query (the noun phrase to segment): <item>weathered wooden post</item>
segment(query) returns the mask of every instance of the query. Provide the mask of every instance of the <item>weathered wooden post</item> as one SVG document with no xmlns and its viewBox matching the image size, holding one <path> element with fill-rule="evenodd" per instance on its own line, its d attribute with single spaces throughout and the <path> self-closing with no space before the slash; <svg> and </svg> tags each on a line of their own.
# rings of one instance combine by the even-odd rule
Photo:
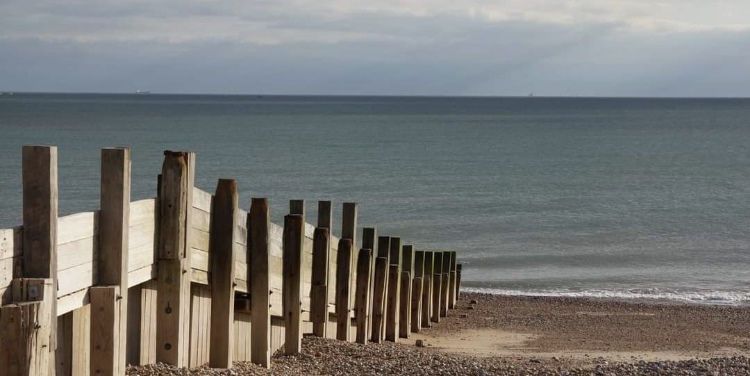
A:
<svg viewBox="0 0 750 376">
<path fill-rule="evenodd" d="M 355 295 L 354 282 L 356 278 L 356 270 L 354 270 L 356 266 L 358 257 L 356 237 L 357 233 L 358 209 L 358 203 L 348 202 L 343 204 L 342 217 L 342 239 L 349 239 L 352 241 L 350 269 L 349 276 L 350 277 L 349 284 L 349 302 L 351 306 L 356 302 Z M 349 326 L 351 327 L 351 319 L 352 314 L 355 310 L 355 307 L 350 307 L 349 317 Z M 351 334 L 351 329 L 349 331 Z"/>
<path fill-rule="evenodd" d="M 450 288 L 451 284 L 450 279 L 450 252 L 446 251 L 442 253 L 442 267 L 441 278 L 442 276 L 441 285 L 441 294 L 440 317 L 447 317 L 447 313 L 450 295 Z"/>
<path fill-rule="evenodd" d="M 213 200 L 211 215 L 210 246 L 211 268 L 211 339 L 209 355 L 209 365 L 214 368 L 232 368 L 234 341 L 234 304 L 235 288 L 234 284 L 235 270 L 234 245 L 237 241 L 236 231 L 238 215 L 238 191 L 236 181 L 222 178 L 218 183 Z"/>
<path fill-rule="evenodd" d="M 341 238 L 338 245 L 336 284 L 336 307 L 337 329 L 336 338 L 339 340 L 348 341 L 349 339 L 351 325 L 350 312 L 351 269 L 352 257 L 352 243 L 351 239 Z"/>
<path fill-rule="evenodd" d="M 190 259 L 187 252 L 189 245 L 195 166 L 195 154 L 191 152 L 179 152 L 165 151 L 159 193 L 159 224 L 157 292 L 157 346 L 156 361 L 187 368 L 189 359 L 190 291 Z"/>
<path fill-rule="evenodd" d="M 424 251 L 416 251 L 415 254 L 414 271 L 414 275 L 412 287 L 411 314 L 411 332 L 415 333 L 419 333 L 421 330 L 422 306 L 422 295 L 424 275 Z"/>
<path fill-rule="evenodd" d="M 434 256 L 433 252 L 424 251 L 424 270 L 422 300 L 422 313 L 421 324 L 422 328 L 430 328 L 431 326 L 432 311 L 433 305 L 432 299 L 433 295 L 432 291 L 433 287 L 433 281 L 434 261 L 433 263 Z"/>
<path fill-rule="evenodd" d="M 368 249 L 360 249 L 359 256 L 357 262 L 357 272 L 355 300 L 355 314 L 357 327 L 356 334 L 356 343 L 365 344 L 367 340 L 370 305 L 370 301 L 371 295 L 370 290 L 372 250 Z"/>
<path fill-rule="evenodd" d="M 285 217 L 283 236 L 283 308 L 285 324 L 285 342 L 284 347 L 286 355 L 298 354 L 301 349 L 302 325 L 301 309 L 302 255 L 302 249 L 304 242 L 304 216 L 299 214 L 290 214 Z"/>
<path fill-rule="evenodd" d="M 370 335 L 373 322 L 374 308 L 374 298 L 375 294 L 374 290 L 375 266 L 377 255 L 377 230 L 374 228 L 363 228 L 362 249 L 371 249 L 371 255 L 370 259 L 371 261 L 369 269 L 368 291 L 369 299 L 368 297 L 367 322 L 364 334 L 365 338 Z"/>
<path fill-rule="evenodd" d="M 399 326 L 400 291 L 401 283 L 402 247 L 400 237 L 391 237 L 390 252 L 390 266 L 396 265 L 395 278 L 390 279 L 395 275 L 389 271 L 388 294 L 387 303 L 386 332 L 385 336 L 387 340 L 395 342 L 398 336 Z"/>
<path fill-rule="evenodd" d="M 411 331 L 411 315 L 412 305 L 411 301 L 412 287 L 412 282 L 411 278 L 414 274 L 414 250 L 412 245 L 404 245 L 402 249 L 402 256 L 401 260 L 402 266 L 402 273 L 400 290 L 400 308 L 399 312 L 400 316 L 399 321 L 399 338 L 408 338 Z M 404 272 L 408 273 L 409 278 L 404 279 L 403 274 Z"/>
<path fill-rule="evenodd" d="M 98 229 L 99 243 L 98 278 L 100 286 L 91 287 L 89 291 L 92 312 L 90 338 L 90 371 L 92 375 L 119 375 L 125 373 L 126 361 L 128 283 L 128 254 L 131 172 L 131 157 L 129 148 L 109 148 L 101 150 L 101 180 L 99 225 Z"/>
<path fill-rule="evenodd" d="M 371 331 L 371 341 L 377 343 L 382 343 L 384 336 L 385 305 L 386 287 L 387 289 L 388 257 L 377 257 L 374 273 L 375 271 L 373 298 L 373 317 Z"/>
<path fill-rule="evenodd" d="M 434 263 L 432 276 L 433 280 L 432 288 L 433 286 L 432 297 L 433 301 L 432 310 L 432 315 L 431 322 L 439 323 L 440 319 L 442 294 L 442 277 L 441 272 L 442 270 L 443 252 L 433 252 L 433 261 Z"/>
<path fill-rule="evenodd" d="M 328 285 L 330 249 L 330 231 L 332 227 L 332 210 L 331 201 L 319 201 L 318 206 L 318 224 L 313 237 L 313 253 L 311 283 L 311 308 L 310 317 L 313 327 L 313 334 L 319 337 L 326 338 L 327 326 L 329 314 L 328 309 Z"/>
<path fill-rule="evenodd" d="M 383 297 L 381 303 L 384 306 L 380 310 L 382 314 L 381 334 L 380 335 L 381 340 L 385 338 L 386 334 L 386 325 L 388 318 L 388 310 L 389 272 L 391 261 L 390 246 L 391 248 L 391 237 L 385 236 L 378 236 L 378 257 L 384 257 L 386 262 L 383 275 Z"/>
<path fill-rule="evenodd" d="M 271 333 L 269 260 L 270 250 L 269 228 L 270 224 L 270 206 L 267 198 L 253 198 L 248 216 L 248 239 L 249 289 L 251 296 L 251 362 L 266 368 L 270 368 L 270 345 Z"/>
<path fill-rule="evenodd" d="M 457 264 L 457 274 L 456 293 L 456 299 L 457 301 L 460 297 L 461 280 L 462 268 L 462 264 L 458 263 L 460 264 Z"/>
<path fill-rule="evenodd" d="M 449 297 L 448 309 L 455 309 L 456 299 L 457 272 L 456 265 L 456 258 L 457 254 L 455 251 L 451 251 L 450 254 L 450 268 L 449 266 L 450 274 Z"/>
</svg>

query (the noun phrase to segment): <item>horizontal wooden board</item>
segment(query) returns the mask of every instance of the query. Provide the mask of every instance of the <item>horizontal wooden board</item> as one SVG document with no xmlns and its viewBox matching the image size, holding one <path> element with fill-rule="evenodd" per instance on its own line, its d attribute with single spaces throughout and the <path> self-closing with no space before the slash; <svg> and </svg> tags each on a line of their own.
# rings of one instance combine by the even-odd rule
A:
<svg viewBox="0 0 750 376">
<path fill-rule="evenodd" d="M 192 228 L 201 230 L 206 232 L 210 231 L 211 216 L 209 212 L 204 211 L 194 207 L 193 206 L 191 214 L 191 220 Z"/>
<path fill-rule="evenodd" d="M 58 245 L 57 250 L 57 261 L 58 274 L 62 271 L 68 269 L 84 264 L 95 264 L 98 260 L 98 251 L 99 247 L 98 240 L 98 236 L 91 236 L 93 237 L 84 238 Z"/>
<path fill-rule="evenodd" d="M 128 258 L 128 271 L 131 272 L 144 267 L 153 265 L 155 264 L 154 255 L 154 249 L 153 245 L 144 245 L 137 248 L 130 247 Z"/>
<path fill-rule="evenodd" d="M 208 285 L 210 276 L 208 272 L 191 268 L 191 282 L 206 285 Z"/>
<path fill-rule="evenodd" d="M 156 203 L 156 199 L 152 198 L 151 199 L 147 199 L 136 201 L 130 203 L 129 226 L 132 227 L 141 223 L 145 222 L 149 222 L 154 223 L 156 219 L 156 212 L 157 208 Z"/>
<path fill-rule="evenodd" d="M 128 273 L 128 288 L 133 287 L 139 285 L 156 278 L 156 267 L 152 264 L 139 269 L 133 270 Z"/>
<path fill-rule="evenodd" d="M 201 249 L 191 248 L 190 251 L 190 267 L 194 269 L 203 271 L 208 272 L 210 271 L 209 257 L 209 253 Z"/>
<path fill-rule="evenodd" d="M 95 236 L 98 232 L 98 211 L 96 212 L 86 212 L 74 214 L 58 218 L 58 238 L 57 242 L 58 246 L 61 245 L 78 240 Z"/>
<path fill-rule="evenodd" d="M 92 263 L 87 263 L 63 270 L 58 271 L 58 296 L 63 296 L 79 290 L 87 288 L 96 285 L 98 272 Z"/>
<path fill-rule="evenodd" d="M 205 212 L 210 213 L 211 209 L 211 202 L 212 196 L 211 194 L 200 189 L 194 186 L 193 193 L 193 204 L 192 206 Z"/>
<path fill-rule="evenodd" d="M 271 256 L 282 257 L 283 253 L 283 227 L 278 225 L 274 223 L 270 223 L 269 228 L 269 243 L 270 248 L 269 252 Z"/>
<path fill-rule="evenodd" d="M 190 232 L 189 247 L 201 250 L 206 252 L 210 251 L 209 250 L 210 237 L 209 232 L 193 228 Z"/>
<path fill-rule="evenodd" d="M 10 229 L 0 229 L 0 260 L 14 257 L 22 255 L 22 227 L 20 226 Z"/>
<path fill-rule="evenodd" d="M 11 283 L 13 279 L 14 275 L 14 267 L 15 263 L 19 260 L 20 256 L 17 258 L 8 258 L 0 260 L 0 289 L 4 289 L 8 287 Z"/>
<path fill-rule="evenodd" d="M 64 296 L 58 297 L 57 302 L 57 316 L 59 317 L 67 313 L 71 312 L 84 306 L 89 304 L 89 289 L 87 288 L 72 293 Z"/>
<path fill-rule="evenodd" d="M 238 243 L 235 243 L 233 246 L 234 257 L 235 261 L 240 262 L 247 263 L 247 245 Z"/>
</svg>

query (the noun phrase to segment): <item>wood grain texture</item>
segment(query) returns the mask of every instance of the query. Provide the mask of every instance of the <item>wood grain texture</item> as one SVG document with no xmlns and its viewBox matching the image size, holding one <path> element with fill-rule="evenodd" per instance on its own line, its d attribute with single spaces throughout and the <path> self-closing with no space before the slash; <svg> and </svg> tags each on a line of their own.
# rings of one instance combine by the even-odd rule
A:
<svg viewBox="0 0 750 376">
<path fill-rule="evenodd" d="M 329 299 L 328 295 L 329 255 L 330 249 L 329 228 L 319 228 L 314 231 L 314 239 L 312 268 L 311 307 L 310 317 L 313 324 L 313 334 L 319 337 L 325 338 L 328 318 L 328 303 Z"/>
<path fill-rule="evenodd" d="M 411 330 L 411 283 L 412 285 L 411 274 L 408 270 L 401 273 L 400 284 L 400 299 L 399 322 L 399 338 L 409 338 Z"/>
<path fill-rule="evenodd" d="M 271 303 L 270 268 L 271 242 L 270 235 L 270 209 L 268 199 L 264 198 L 253 198 L 248 219 L 248 259 L 250 263 L 250 274 L 249 279 L 251 283 L 250 291 L 251 295 L 251 320 L 253 329 L 251 333 L 251 361 L 263 367 L 269 368 L 271 351 L 270 346 L 271 314 L 270 307 Z M 276 296 L 281 296 L 277 291 Z"/>
<path fill-rule="evenodd" d="M 398 308 L 400 284 L 399 268 L 398 264 L 391 264 L 389 268 L 389 280 L 387 302 L 386 327 L 385 336 L 385 340 L 395 342 L 398 336 L 399 316 Z"/>
<path fill-rule="evenodd" d="M 358 256 L 356 271 L 355 317 L 356 321 L 356 342 L 362 344 L 366 343 L 369 332 L 371 292 L 372 253 L 372 249 L 361 249 Z"/>
<path fill-rule="evenodd" d="M 337 263 L 336 306 L 337 328 L 336 339 L 346 341 L 349 339 L 350 321 L 350 301 L 351 279 L 352 249 L 352 240 L 347 238 L 342 238 L 339 242 L 338 248 Z"/>
<path fill-rule="evenodd" d="M 422 277 L 417 277 L 412 279 L 411 307 L 411 323 L 410 328 L 412 333 L 419 333 L 421 330 L 421 325 L 422 293 L 423 284 L 422 283 Z"/>
<path fill-rule="evenodd" d="M 286 355 L 298 354 L 301 350 L 302 325 L 301 306 L 302 249 L 304 240 L 304 219 L 300 214 L 285 216 L 283 243 L 283 310 L 285 323 L 284 350 Z"/>
<path fill-rule="evenodd" d="M 374 272 L 373 300 L 371 333 L 370 340 L 375 343 L 381 343 L 384 337 L 385 301 L 387 284 L 388 260 L 386 257 L 377 257 Z"/>
</svg>

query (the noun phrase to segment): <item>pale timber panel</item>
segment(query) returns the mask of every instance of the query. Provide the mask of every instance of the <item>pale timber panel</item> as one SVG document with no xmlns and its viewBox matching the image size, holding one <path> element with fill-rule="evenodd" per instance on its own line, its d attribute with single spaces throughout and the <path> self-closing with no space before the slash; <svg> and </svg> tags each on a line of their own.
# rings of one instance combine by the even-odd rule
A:
<svg viewBox="0 0 750 376">
<path fill-rule="evenodd" d="M 196 367 L 202 365 L 208 362 L 209 358 L 210 332 L 211 310 L 210 286 L 206 286 L 193 284 L 191 298 L 191 318 L 190 341 L 190 367 Z"/>
<path fill-rule="evenodd" d="M 192 206 L 196 208 L 206 212 L 210 212 L 212 195 L 211 194 L 196 187 L 193 188 L 192 202 Z"/>
<path fill-rule="evenodd" d="M 17 257 L 22 255 L 22 227 L 19 226 L 11 229 L 0 229 L 0 260 L 10 258 Z"/>
<path fill-rule="evenodd" d="M 329 313 L 335 314 L 335 305 L 336 287 L 337 275 L 336 277 L 337 270 L 338 244 L 340 239 L 333 236 L 331 236 L 330 251 L 329 255 L 328 284 L 329 309 Z M 335 334 L 334 336 L 331 338 L 335 338 Z"/>
<path fill-rule="evenodd" d="M 146 222 L 154 223 L 156 215 L 156 200 L 155 198 L 141 200 L 130 202 L 129 225 L 131 228 L 136 225 Z"/>
<path fill-rule="evenodd" d="M 130 272 L 154 264 L 155 259 L 156 227 L 156 199 L 147 199 L 130 203 L 130 210 L 128 236 L 128 271 Z"/>
<path fill-rule="evenodd" d="M 189 243 L 189 247 L 197 249 L 205 252 L 209 252 L 209 233 L 210 232 L 194 228 L 193 228 L 189 235 L 190 236 Z"/>
<path fill-rule="evenodd" d="M 249 313 L 239 312 L 235 312 L 234 329 L 234 335 L 235 343 L 233 357 L 235 361 L 251 361 L 251 316 Z"/>
<path fill-rule="evenodd" d="M 128 288 L 133 287 L 144 283 L 155 278 L 156 278 L 156 269 L 155 265 L 151 264 L 142 268 L 128 272 Z"/>
<path fill-rule="evenodd" d="M 98 211 L 96 212 L 87 212 L 74 214 L 58 218 L 58 235 L 57 246 L 77 240 L 92 237 L 98 233 Z"/>
<path fill-rule="evenodd" d="M 58 298 L 57 301 L 57 316 L 59 317 L 67 313 L 81 308 L 89 304 L 89 293 L 88 288 L 86 288 Z"/>
<path fill-rule="evenodd" d="M 97 280 L 98 271 L 93 262 L 86 263 L 64 270 L 58 271 L 58 299 L 66 295 L 95 285 Z"/>
<path fill-rule="evenodd" d="M 284 318 L 271 317 L 271 329 L 270 333 L 271 337 L 270 353 L 273 354 L 277 351 L 284 346 L 285 339 L 285 335 Z"/>
<path fill-rule="evenodd" d="M 192 210 L 191 224 L 193 229 L 197 229 L 202 231 L 209 232 L 210 228 L 211 216 L 209 212 L 193 207 Z"/>
<path fill-rule="evenodd" d="M 22 227 L 19 226 L 11 229 L 0 229 L 0 306 L 10 303 L 12 299 L 9 287 L 14 276 L 20 276 L 20 270 L 22 259 Z M 18 273 L 13 272 L 18 268 Z"/>
</svg>

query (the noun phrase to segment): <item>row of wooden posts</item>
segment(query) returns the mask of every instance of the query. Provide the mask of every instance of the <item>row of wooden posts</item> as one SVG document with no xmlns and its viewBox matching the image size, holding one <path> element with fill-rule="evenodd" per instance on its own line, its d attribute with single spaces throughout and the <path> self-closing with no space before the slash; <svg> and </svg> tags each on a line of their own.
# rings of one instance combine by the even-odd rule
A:
<svg viewBox="0 0 750 376">
<path fill-rule="evenodd" d="M 425 251 L 403 243 L 400 237 L 378 236 L 376 228 L 363 227 L 360 250 L 356 249 L 358 204 L 343 204 L 341 239 L 333 237 L 332 202 L 318 201 L 317 226 L 306 224 L 304 200 L 291 200 L 280 238 L 270 220 L 269 200 L 254 197 L 248 213 L 239 208 L 237 182 L 221 178 L 212 196 L 195 188 L 195 153 L 166 151 L 156 199 L 130 202 L 130 150 L 122 147 L 101 150 L 101 204 L 83 229 L 62 225 L 73 221 L 58 217 L 57 148 L 32 146 L 23 148 L 23 226 L 0 231 L 0 265 L 12 265 L 0 271 L 0 373 L 10 375 L 82 374 L 101 375 L 123 375 L 126 363 L 162 362 L 184 367 L 205 359 L 212 367 L 229 368 L 235 360 L 248 360 L 269 368 L 272 351 L 281 347 L 286 354 L 300 353 L 302 333 L 360 343 L 395 341 L 441 320 L 457 303 L 462 271 L 455 252 Z M 87 325 L 86 335 L 72 336 L 64 318 L 85 308 L 92 312 L 80 325 Z M 63 233 L 73 230 L 93 233 L 82 246 L 73 241 L 61 245 Z M 205 291 L 210 309 L 196 317 L 196 291 Z M 248 349 L 238 352 L 239 336 L 249 337 Z M 195 346 L 208 349 L 205 357 L 196 356 Z M 281 300 L 281 312 L 274 315 L 275 301 Z M 207 244 L 201 247 L 201 233 L 206 235 Z M 331 280 L 336 280 L 331 305 Z M 275 250 L 281 242 L 280 256 Z"/>
</svg>

